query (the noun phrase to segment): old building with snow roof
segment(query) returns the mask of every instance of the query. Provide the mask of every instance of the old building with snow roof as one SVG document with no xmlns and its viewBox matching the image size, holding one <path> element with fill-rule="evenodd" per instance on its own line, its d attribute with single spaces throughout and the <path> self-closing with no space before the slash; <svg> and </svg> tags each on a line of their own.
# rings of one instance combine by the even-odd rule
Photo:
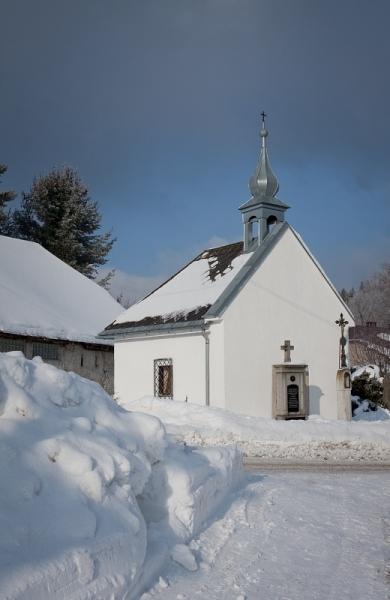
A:
<svg viewBox="0 0 390 600">
<path fill-rule="evenodd" d="M 111 394 L 113 390 L 113 346 L 111 340 L 97 339 L 97 335 L 106 322 L 116 317 L 123 309 L 104 289 L 56 257 L 37 243 L 8 237 L 0 236 L 0 352 L 22 351 L 28 359 L 39 355 L 43 360 L 67 371 L 73 371 L 102 385 Z"/>
<path fill-rule="evenodd" d="M 287 417 L 317 415 L 330 419 L 341 418 L 337 404 L 336 377 L 339 366 L 339 348 L 340 332 L 335 322 L 342 312 L 353 326 L 353 316 L 301 237 L 284 219 L 289 206 L 277 198 L 279 184 L 270 166 L 267 150 L 267 135 L 263 118 L 260 159 L 249 184 L 252 197 L 240 207 L 243 224 L 243 239 L 239 242 L 205 250 L 149 295 L 125 311 L 101 333 L 102 339 L 115 339 L 115 393 L 119 400 L 135 400 L 143 396 L 151 395 L 218 407 L 249 415 L 268 417 L 275 416 L 275 370 L 281 369 L 291 383 L 286 382 L 286 394 L 291 392 Z M 302 379 L 302 391 L 294 382 L 296 377 L 290 369 L 295 366 Z M 285 360 L 292 363 L 283 368 L 282 348 L 285 352 Z"/>
</svg>

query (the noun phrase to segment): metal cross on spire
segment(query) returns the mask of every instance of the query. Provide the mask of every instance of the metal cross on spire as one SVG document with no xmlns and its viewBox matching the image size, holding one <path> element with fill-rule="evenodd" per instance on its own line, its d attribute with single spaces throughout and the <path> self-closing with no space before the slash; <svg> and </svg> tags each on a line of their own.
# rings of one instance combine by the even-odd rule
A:
<svg viewBox="0 0 390 600">
<path fill-rule="evenodd" d="M 267 141 L 268 132 L 265 121 L 267 115 L 264 110 L 260 114 L 262 120 L 260 132 L 261 144 L 261 151 L 258 163 L 256 167 L 255 172 L 250 179 L 249 185 L 253 198 L 259 199 L 265 197 L 267 197 L 272 202 L 273 202 L 272 198 L 276 197 L 279 187 L 277 179 L 272 171 L 268 158 L 267 147 Z M 277 202 L 277 210 L 280 210 L 279 199 Z M 255 219 L 259 219 L 258 215 Z"/>
</svg>

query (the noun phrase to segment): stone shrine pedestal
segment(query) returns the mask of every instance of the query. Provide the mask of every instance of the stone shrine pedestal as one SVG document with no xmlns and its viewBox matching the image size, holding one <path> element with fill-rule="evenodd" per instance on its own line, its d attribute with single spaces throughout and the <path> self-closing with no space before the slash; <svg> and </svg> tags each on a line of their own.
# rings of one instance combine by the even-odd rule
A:
<svg viewBox="0 0 390 600">
<path fill-rule="evenodd" d="M 273 381 L 272 416 L 276 419 L 306 419 L 309 413 L 309 376 L 308 365 L 304 364 L 294 364 L 287 362 L 273 366 Z"/>
<path fill-rule="evenodd" d="M 337 418 L 343 420 L 351 420 L 352 416 L 351 389 L 351 379 L 350 372 L 348 368 L 341 368 L 337 370 L 336 382 L 337 404 Z"/>
</svg>

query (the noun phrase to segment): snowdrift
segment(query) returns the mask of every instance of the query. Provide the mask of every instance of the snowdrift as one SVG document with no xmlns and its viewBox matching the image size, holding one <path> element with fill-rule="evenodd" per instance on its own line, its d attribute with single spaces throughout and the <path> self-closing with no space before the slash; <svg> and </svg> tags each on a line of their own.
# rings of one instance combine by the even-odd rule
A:
<svg viewBox="0 0 390 600">
<path fill-rule="evenodd" d="M 127 411 L 120 407 L 96 384 L 46 364 L 39 357 L 29 361 L 19 352 L 0 354 L 0 597 L 4 600 L 18 599 L 35 600 L 121 598 L 152 578 L 175 544 L 186 542 L 213 512 L 235 483 L 240 470 L 239 454 L 232 449 L 195 450 L 170 443 L 160 420 L 149 415 Z M 158 558 L 145 575 L 145 562 L 148 558 L 151 530 L 154 541 L 164 537 L 164 543 L 159 546 Z"/>
<path fill-rule="evenodd" d="M 377 411 L 379 422 L 343 421 L 328 421 L 316 417 L 305 421 L 279 421 L 236 414 L 225 410 L 176 401 L 146 397 L 136 401 L 123 404 L 128 408 L 156 416 L 163 422 L 167 430 L 176 440 L 180 440 L 192 445 L 205 446 L 214 445 L 219 446 L 235 444 L 248 456 L 267 459 L 288 460 L 327 460 L 390 461 L 390 415 L 387 410 Z"/>
</svg>

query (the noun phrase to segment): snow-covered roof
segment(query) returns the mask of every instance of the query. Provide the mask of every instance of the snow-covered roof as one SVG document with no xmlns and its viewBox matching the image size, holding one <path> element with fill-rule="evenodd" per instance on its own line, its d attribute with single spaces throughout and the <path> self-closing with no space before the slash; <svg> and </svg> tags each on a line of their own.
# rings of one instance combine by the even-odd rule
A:
<svg viewBox="0 0 390 600">
<path fill-rule="evenodd" d="M 108 330 L 157 325 L 182 322 L 195 321 L 201 319 L 220 296 L 250 258 L 251 253 L 243 254 L 243 242 L 238 242 L 216 248 L 208 249 L 202 252 L 181 270 L 142 300 L 132 306 L 120 315 L 112 324 L 107 327 Z"/>
<path fill-rule="evenodd" d="M 8 237 L 0 236 L 0 332 L 56 339 L 87 342 L 103 343 L 95 337 L 103 327 L 120 313 L 122 308 L 103 288 L 63 262 L 38 244 Z"/>
</svg>

